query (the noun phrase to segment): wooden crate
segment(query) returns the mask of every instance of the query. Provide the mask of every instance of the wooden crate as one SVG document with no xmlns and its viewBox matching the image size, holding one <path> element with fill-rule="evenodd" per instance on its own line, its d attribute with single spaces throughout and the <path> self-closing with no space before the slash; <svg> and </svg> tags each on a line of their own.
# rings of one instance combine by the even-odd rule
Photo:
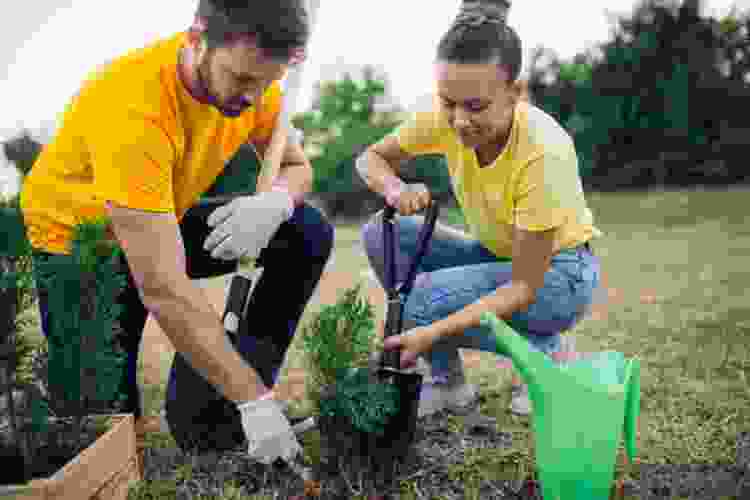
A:
<svg viewBox="0 0 750 500">
<path fill-rule="evenodd" d="M 25 485 L 19 485 L 0 487 L 0 498 L 14 498 L 20 500 L 127 500 L 129 486 L 142 478 L 140 460 L 136 451 L 136 438 L 133 414 L 118 414 L 110 417 L 110 428 L 92 444 L 50 477 L 31 481 Z"/>
</svg>

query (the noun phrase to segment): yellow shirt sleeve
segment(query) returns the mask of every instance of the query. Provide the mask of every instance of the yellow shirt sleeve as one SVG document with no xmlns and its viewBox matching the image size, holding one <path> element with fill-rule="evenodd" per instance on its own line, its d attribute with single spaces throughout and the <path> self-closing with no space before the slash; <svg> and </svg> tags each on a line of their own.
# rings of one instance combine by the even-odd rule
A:
<svg viewBox="0 0 750 500">
<path fill-rule="evenodd" d="M 283 96 L 283 92 L 279 81 L 275 81 L 269 87 L 263 95 L 259 103 L 256 113 L 256 125 L 250 138 L 250 142 L 259 145 L 267 146 L 271 139 L 272 134 L 281 111 Z"/>
<path fill-rule="evenodd" d="M 106 126 L 99 125 L 88 127 L 89 133 L 87 138 L 93 171 L 93 194 L 104 201 L 110 201 L 129 208 L 160 212 L 175 212 L 173 184 L 176 155 L 171 139 L 163 129 L 153 122 L 144 117 L 131 114 L 126 116 L 108 117 Z"/>
<path fill-rule="evenodd" d="M 514 210 L 514 224 L 520 229 L 530 231 L 544 231 L 559 227 L 571 218 L 575 218 L 583 196 L 577 161 L 575 155 L 562 156 L 547 154 L 531 161 L 521 170 L 517 185 Z"/>
<path fill-rule="evenodd" d="M 397 140 L 401 149 L 410 154 L 417 155 L 439 154 L 444 152 L 443 129 L 441 125 L 439 115 L 431 111 L 417 111 L 411 113 L 407 119 L 399 125 L 399 127 L 393 133 Z"/>
</svg>

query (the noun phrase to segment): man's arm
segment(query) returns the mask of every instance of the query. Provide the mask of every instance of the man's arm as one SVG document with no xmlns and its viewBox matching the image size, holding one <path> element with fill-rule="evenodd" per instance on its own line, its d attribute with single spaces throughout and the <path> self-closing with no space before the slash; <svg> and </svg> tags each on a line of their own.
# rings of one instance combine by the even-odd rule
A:
<svg viewBox="0 0 750 500">
<path fill-rule="evenodd" d="M 177 351 L 181 353 L 196 370 L 230 400 L 237 402 L 254 400 L 267 391 L 256 371 L 244 361 L 229 341 L 217 313 L 211 306 L 203 291 L 187 277 L 184 247 L 175 214 L 147 212 L 109 204 L 108 213 L 111 219 L 114 233 L 122 247 L 145 306 L 153 315 Z"/>
<path fill-rule="evenodd" d="M 312 191 L 313 185 L 313 172 L 312 167 L 304 152 L 302 146 L 291 136 L 287 142 L 282 158 L 278 178 L 274 181 L 274 185 L 285 188 L 288 190 L 296 205 L 300 205 L 308 193 Z M 260 158 L 265 157 L 266 150 L 268 146 L 263 144 L 256 144 L 255 146 Z"/>
</svg>

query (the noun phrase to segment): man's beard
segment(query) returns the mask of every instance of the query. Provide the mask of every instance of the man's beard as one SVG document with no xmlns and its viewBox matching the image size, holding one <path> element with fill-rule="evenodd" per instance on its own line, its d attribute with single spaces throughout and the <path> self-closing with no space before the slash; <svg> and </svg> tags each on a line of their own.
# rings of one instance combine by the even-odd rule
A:
<svg viewBox="0 0 750 500">
<path fill-rule="evenodd" d="M 219 110 L 224 115 L 228 117 L 236 117 L 240 115 L 248 108 L 252 105 L 252 102 L 247 100 L 244 96 L 237 97 L 222 103 L 218 97 L 210 90 L 209 79 L 204 76 L 210 74 L 209 69 L 210 59 L 206 58 L 202 63 L 196 66 L 196 81 L 199 92 L 205 101 Z"/>
</svg>

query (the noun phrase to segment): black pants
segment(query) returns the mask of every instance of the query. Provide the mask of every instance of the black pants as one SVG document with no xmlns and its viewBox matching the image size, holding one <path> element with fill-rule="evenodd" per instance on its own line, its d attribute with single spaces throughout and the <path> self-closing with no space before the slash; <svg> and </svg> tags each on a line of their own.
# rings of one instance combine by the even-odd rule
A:
<svg viewBox="0 0 750 500">
<path fill-rule="evenodd" d="M 256 287 L 247 309 L 248 320 L 245 331 L 240 331 L 241 342 L 236 344 L 242 356 L 252 364 L 270 365 L 266 361 L 272 359 L 272 370 L 263 370 L 261 375 L 266 385 L 272 385 L 304 310 L 316 287 L 331 253 L 333 244 L 333 228 L 318 210 L 306 204 L 296 209 L 291 219 L 282 225 L 259 257 L 258 264 L 264 267 L 264 272 Z M 123 267 L 128 270 L 128 285 L 117 300 L 124 307 L 119 318 L 124 334 L 119 340 L 127 355 L 127 365 L 120 388 L 126 399 L 124 406 L 118 411 L 131 412 L 140 418 L 142 411 L 137 376 L 138 357 L 143 331 L 148 313 L 142 302 L 126 262 L 122 262 Z M 201 377 L 195 378 L 192 369 L 176 373 L 176 367 L 183 358 L 177 353 L 167 388 L 167 411 L 170 428 L 174 434 L 199 435 L 200 419 L 196 418 L 202 406 L 201 402 L 215 399 L 215 390 Z M 205 224 L 208 216 L 220 204 L 202 204 L 192 207 L 181 222 L 180 227 L 186 250 L 187 275 L 192 279 L 216 277 L 233 272 L 237 269 L 238 262 L 214 259 L 203 248 L 204 241 L 212 229 Z M 47 337 L 51 323 L 46 294 L 55 292 L 39 288 L 39 304 L 43 331 Z M 236 438 L 239 424 L 234 415 L 227 415 L 227 434 Z M 222 426 L 221 415 L 214 413 L 205 426 Z M 46 259 L 51 255 L 39 252 L 34 255 L 35 260 Z"/>
</svg>

